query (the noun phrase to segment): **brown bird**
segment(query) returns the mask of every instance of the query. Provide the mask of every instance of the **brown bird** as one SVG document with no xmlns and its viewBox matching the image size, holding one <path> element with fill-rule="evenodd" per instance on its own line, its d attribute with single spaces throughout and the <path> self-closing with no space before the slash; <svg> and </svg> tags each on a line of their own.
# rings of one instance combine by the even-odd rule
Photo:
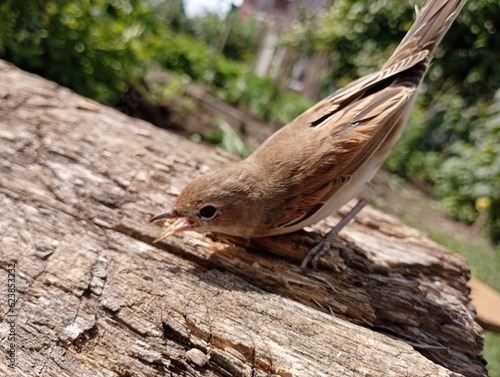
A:
<svg viewBox="0 0 500 377">
<path fill-rule="evenodd" d="M 247 159 L 222 169 L 196 178 L 182 190 L 171 209 L 152 218 L 151 222 L 175 219 L 155 241 L 188 229 L 200 232 L 213 232 L 245 238 L 254 238 L 289 233 L 319 221 L 336 211 L 360 193 L 370 181 L 388 156 L 403 130 L 436 47 L 459 13 L 466 0 L 430 0 L 418 14 L 415 22 L 396 50 L 379 71 L 361 78 L 338 90 L 309 109 L 271 136 Z M 367 202 L 362 198 L 358 203 L 321 242 L 308 253 L 302 264 L 304 269 L 312 257 L 314 266 L 344 225 L 359 212 Z"/>
</svg>

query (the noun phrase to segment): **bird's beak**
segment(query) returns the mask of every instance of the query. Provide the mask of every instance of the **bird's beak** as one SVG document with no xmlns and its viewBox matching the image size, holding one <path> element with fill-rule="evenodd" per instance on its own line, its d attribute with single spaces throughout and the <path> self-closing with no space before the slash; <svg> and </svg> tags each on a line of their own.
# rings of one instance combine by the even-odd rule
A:
<svg viewBox="0 0 500 377">
<path fill-rule="evenodd" d="M 156 243 L 165 238 L 171 235 L 178 233 L 194 226 L 195 226 L 196 222 L 189 217 L 183 216 L 172 209 L 168 209 L 168 210 L 162 213 L 152 217 L 148 222 L 156 222 L 164 220 L 167 221 L 171 219 L 178 219 L 175 221 L 167 225 L 165 230 L 160 235 L 160 236 L 154 239 L 153 243 Z"/>
</svg>

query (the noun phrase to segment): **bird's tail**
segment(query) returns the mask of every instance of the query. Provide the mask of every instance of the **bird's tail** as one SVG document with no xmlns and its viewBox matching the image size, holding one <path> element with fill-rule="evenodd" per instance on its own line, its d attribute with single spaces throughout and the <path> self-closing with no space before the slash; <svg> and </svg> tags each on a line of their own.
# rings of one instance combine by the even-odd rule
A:
<svg viewBox="0 0 500 377">
<path fill-rule="evenodd" d="M 437 46 L 451 25 L 458 15 L 466 0 L 428 0 L 423 9 L 417 12 L 417 16 L 413 25 L 392 55 L 386 63 L 383 68 L 387 68 L 426 49 L 429 53 L 427 59 L 427 63 L 429 63 L 434 53 Z"/>
</svg>

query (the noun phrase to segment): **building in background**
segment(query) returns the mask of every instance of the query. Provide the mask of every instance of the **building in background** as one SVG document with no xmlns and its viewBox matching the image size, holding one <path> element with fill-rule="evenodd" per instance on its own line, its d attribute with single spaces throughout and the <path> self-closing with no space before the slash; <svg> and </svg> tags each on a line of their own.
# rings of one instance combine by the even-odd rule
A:
<svg viewBox="0 0 500 377">
<path fill-rule="evenodd" d="M 247 19 L 253 17 L 259 18 L 262 23 L 260 36 L 259 49 L 256 55 L 255 68 L 256 74 L 262 77 L 267 76 L 276 80 L 281 89 L 287 88 L 295 91 L 310 99 L 317 99 L 321 82 L 321 77 L 327 65 L 327 55 L 323 54 L 311 56 L 310 52 L 285 46 L 279 43 L 283 36 L 290 31 L 294 24 L 298 24 L 301 12 L 305 12 L 308 17 L 318 17 L 322 15 L 330 2 L 329 0 L 244 0 L 241 9 L 242 17 Z"/>
</svg>

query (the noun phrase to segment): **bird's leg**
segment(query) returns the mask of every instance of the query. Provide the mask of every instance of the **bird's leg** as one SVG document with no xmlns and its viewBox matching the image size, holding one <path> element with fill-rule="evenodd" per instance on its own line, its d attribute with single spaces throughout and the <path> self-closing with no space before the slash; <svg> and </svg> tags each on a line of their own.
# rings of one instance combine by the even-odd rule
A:
<svg viewBox="0 0 500 377">
<path fill-rule="evenodd" d="M 321 241 L 308 252 L 306 256 L 303 260 L 301 266 L 301 270 L 304 271 L 307 267 L 308 263 L 312 260 L 311 265 L 316 270 L 318 261 L 328 250 L 340 231 L 362 210 L 367 203 L 367 199 L 360 199 L 356 205 L 340 220 L 334 228 L 332 228 L 322 241 Z"/>
</svg>

